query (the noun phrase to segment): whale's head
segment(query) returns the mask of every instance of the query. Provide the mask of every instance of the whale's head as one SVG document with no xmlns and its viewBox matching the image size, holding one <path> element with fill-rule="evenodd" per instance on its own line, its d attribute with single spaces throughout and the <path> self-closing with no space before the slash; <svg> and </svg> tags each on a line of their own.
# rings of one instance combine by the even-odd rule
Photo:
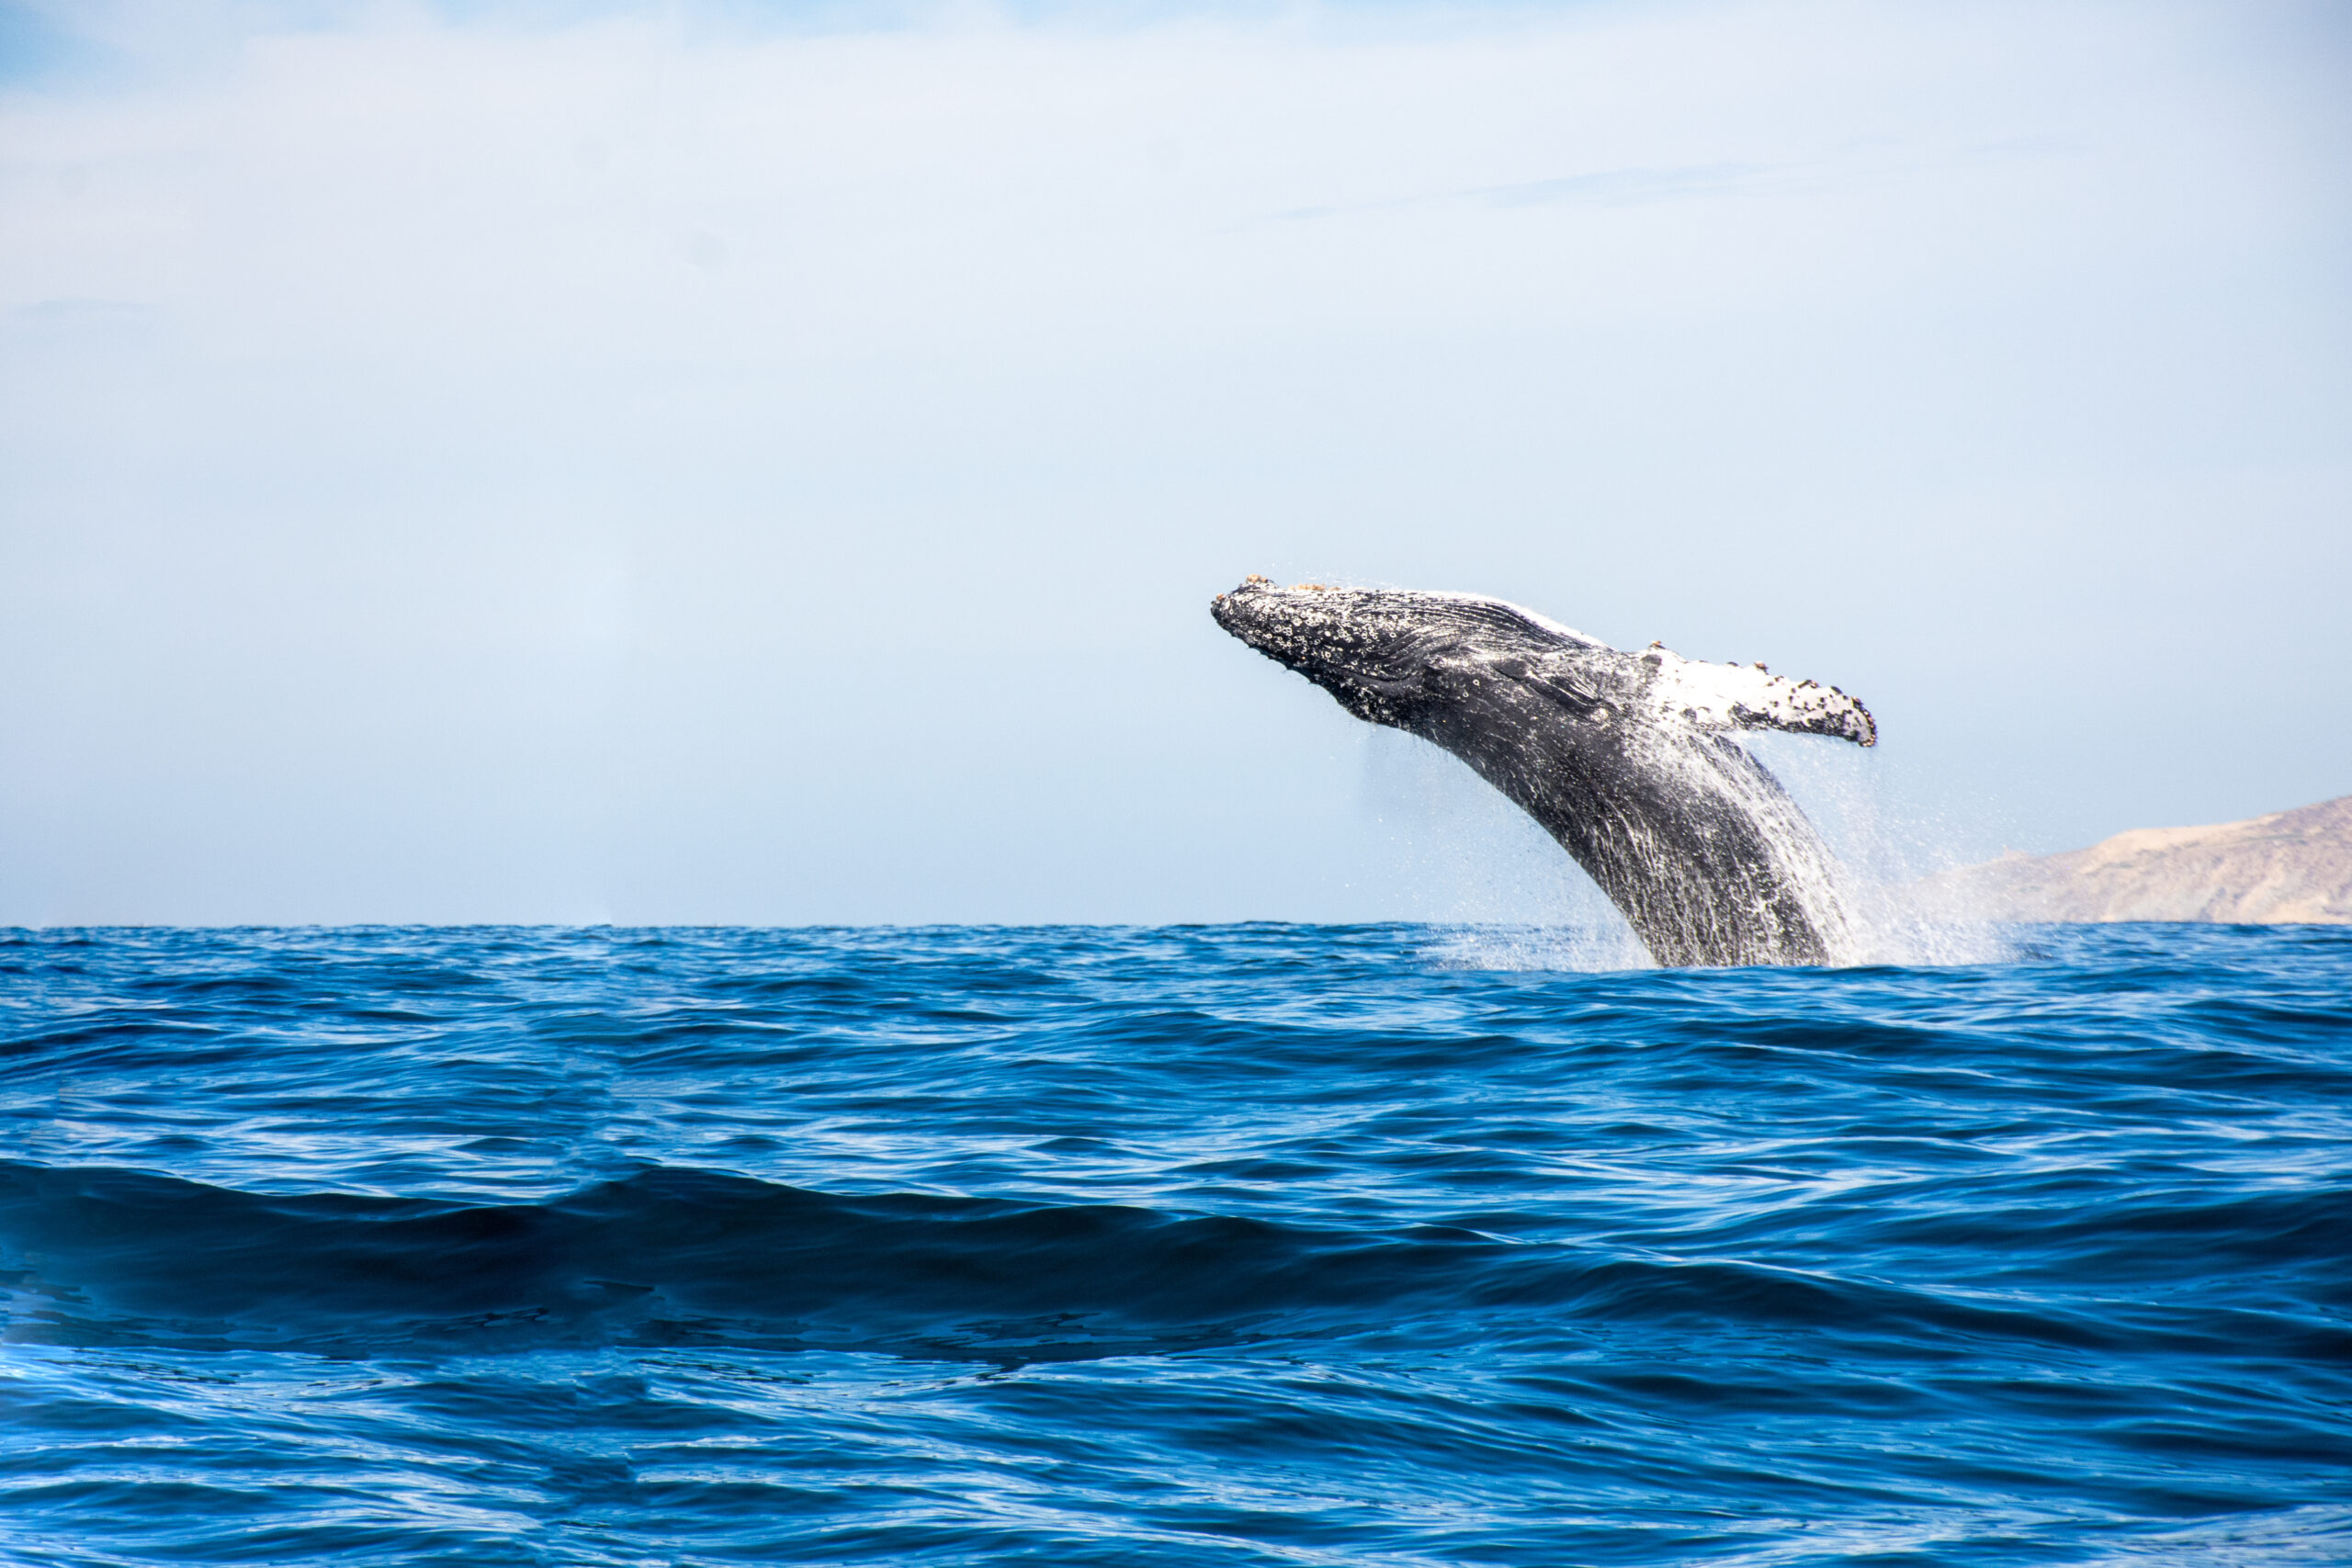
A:
<svg viewBox="0 0 2352 1568">
<path fill-rule="evenodd" d="M 1602 645 L 1504 601 L 1464 594 L 1332 587 L 1310 583 L 1283 588 L 1256 575 L 1212 601 L 1212 615 L 1225 631 L 1327 690 L 1355 717 L 1412 729 L 1433 705 L 1451 702 L 1485 680 L 1520 675 L 1530 662 Z"/>
</svg>

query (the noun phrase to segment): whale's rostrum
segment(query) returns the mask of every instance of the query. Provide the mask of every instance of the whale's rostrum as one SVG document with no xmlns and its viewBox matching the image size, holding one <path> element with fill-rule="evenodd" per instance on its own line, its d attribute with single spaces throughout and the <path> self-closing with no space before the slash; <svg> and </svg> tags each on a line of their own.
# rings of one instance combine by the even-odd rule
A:
<svg viewBox="0 0 2352 1568">
<path fill-rule="evenodd" d="M 1459 757 L 1550 831 L 1611 899 L 1657 963 L 1672 966 L 1837 963 L 1855 951 L 1830 854 L 1810 822 L 1770 773 L 1731 739 L 1733 729 L 1776 728 L 1875 744 L 1875 723 L 1860 703 L 1834 688 L 1772 675 L 1762 666 L 1713 665 L 1682 658 L 1657 645 L 1626 653 L 1504 601 L 1466 594 L 1298 585 L 1284 589 L 1255 576 L 1212 603 L 1222 628 L 1329 691 L 1351 715 L 1420 736 Z"/>
</svg>

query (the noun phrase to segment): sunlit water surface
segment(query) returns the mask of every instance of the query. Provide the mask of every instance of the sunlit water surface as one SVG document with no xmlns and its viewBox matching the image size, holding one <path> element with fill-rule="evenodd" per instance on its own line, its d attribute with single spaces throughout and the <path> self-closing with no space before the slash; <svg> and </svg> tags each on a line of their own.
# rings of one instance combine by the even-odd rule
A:
<svg viewBox="0 0 2352 1568">
<path fill-rule="evenodd" d="M 1858 970 L 1577 973 L 1539 966 L 1576 941 L 1437 927 L 1237 927 L 1158 930 L 39 931 L 0 936 L 0 1551 L 20 1562 L 1319 1564 L 2343 1562 L 2352 1547 L 2352 930 L 2035 929 L 2000 965 Z"/>
</svg>

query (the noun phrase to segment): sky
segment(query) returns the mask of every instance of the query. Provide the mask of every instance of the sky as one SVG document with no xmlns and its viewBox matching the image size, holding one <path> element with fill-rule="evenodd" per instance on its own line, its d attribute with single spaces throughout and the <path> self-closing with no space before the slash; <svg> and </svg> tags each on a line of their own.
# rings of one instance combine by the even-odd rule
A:
<svg viewBox="0 0 2352 1568">
<path fill-rule="evenodd" d="M 613 921 L 628 924 L 1576 919 L 1594 897 L 1562 852 L 1449 758 L 1347 717 L 1329 697 L 1217 632 L 1207 602 L 1244 575 L 1493 592 L 1615 643 L 1769 664 L 1861 695 L 1885 738 L 1875 752 L 1777 737 L 1766 753 L 1851 859 L 1885 876 L 2143 827 L 2233 819 L 2352 790 L 2352 12 L 2274 0 L 1587 0 L 1577 4 L 632 5 L 43 2 L 0 6 L 0 924 Z"/>
</svg>

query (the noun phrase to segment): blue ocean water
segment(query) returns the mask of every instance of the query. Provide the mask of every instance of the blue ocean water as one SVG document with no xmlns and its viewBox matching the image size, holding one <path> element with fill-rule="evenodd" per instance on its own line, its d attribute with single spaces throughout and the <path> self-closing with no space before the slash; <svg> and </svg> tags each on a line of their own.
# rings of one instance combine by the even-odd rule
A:
<svg viewBox="0 0 2352 1568">
<path fill-rule="evenodd" d="M 1932 969 L 1581 973 L 1547 970 L 1540 934 L 1271 925 L 1157 930 L 20 931 L 0 937 L 0 1552 L 9 1562 L 1326 1564 L 2327 1562 L 2352 1554 L 2352 929 L 2038 928 L 2011 963 Z"/>
</svg>

